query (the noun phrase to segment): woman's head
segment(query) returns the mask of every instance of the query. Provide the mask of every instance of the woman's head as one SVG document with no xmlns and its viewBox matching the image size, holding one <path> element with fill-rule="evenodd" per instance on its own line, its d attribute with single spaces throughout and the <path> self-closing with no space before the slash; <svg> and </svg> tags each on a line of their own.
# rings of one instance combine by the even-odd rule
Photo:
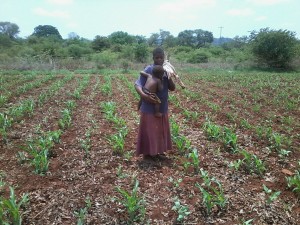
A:
<svg viewBox="0 0 300 225">
<path fill-rule="evenodd" d="M 163 65 L 164 60 L 165 56 L 163 49 L 159 48 L 155 48 L 153 52 L 153 60 L 155 65 Z"/>
</svg>

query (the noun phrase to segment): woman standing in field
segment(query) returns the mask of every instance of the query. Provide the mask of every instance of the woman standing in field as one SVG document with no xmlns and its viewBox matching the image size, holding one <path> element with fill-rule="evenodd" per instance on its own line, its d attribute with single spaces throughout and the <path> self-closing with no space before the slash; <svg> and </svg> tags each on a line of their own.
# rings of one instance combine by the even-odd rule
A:
<svg viewBox="0 0 300 225">
<path fill-rule="evenodd" d="M 147 78 L 141 75 L 137 81 L 136 79 L 135 85 L 135 89 L 142 99 L 142 103 L 140 109 L 140 121 L 137 141 L 136 156 L 141 154 L 145 157 L 150 156 L 159 156 L 159 154 L 163 154 L 168 150 L 172 149 L 171 137 L 169 121 L 168 112 L 168 91 L 175 91 L 175 85 L 171 77 L 168 78 L 167 74 L 165 72 L 162 79 L 163 85 L 162 90 L 158 91 L 157 95 L 161 101 L 160 108 L 161 117 L 155 117 L 155 111 L 153 106 L 158 103 L 154 96 L 144 93 L 142 89 L 146 82 Z M 153 52 L 153 64 L 147 66 L 144 70 L 144 72 L 151 74 L 154 66 L 157 65 L 163 65 L 165 55 L 163 50 L 160 48 L 156 48 Z"/>
</svg>

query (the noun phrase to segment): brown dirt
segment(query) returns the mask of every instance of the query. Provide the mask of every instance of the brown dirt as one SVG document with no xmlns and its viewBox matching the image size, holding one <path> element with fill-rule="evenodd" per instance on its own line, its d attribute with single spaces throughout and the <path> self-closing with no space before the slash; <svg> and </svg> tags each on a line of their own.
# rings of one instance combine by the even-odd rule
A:
<svg viewBox="0 0 300 225">
<path fill-rule="evenodd" d="M 125 224 L 127 214 L 124 207 L 113 199 L 120 196 L 115 187 L 132 191 L 132 179 L 135 175 L 139 183 L 139 195 L 144 197 L 146 202 L 146 214 L 144 222 L 138 222 L 138 224 L 175 224 L 177 215 L 172 209 L 176 197 L 182 204 L 187 205 L 191 213 L 184 220 L 185 224 L 242 224 L 242 221 L 253 219 L 252 224 L 300 224 L 300 212 L 299 197 L 287 188 L 285 169 L 293 172 L 300 157 L 298 149 L 294 149 L 286 162 L 279 161 L 278 155 L 264 151 L 269 144 L 255 137 L 254 131 L 238 127 L 236 131 L 239 135 L 239 145 L 266 162 L 267 172 L 261 177 L 241 170 L 235 171 L 229 168 L 229 163 L 242 157 L 225 150 L 221 143 L 208 140 L 203 131 L 202 126 L 205 119 L 204 112 L 210 112 L 215 122 L 222 126 L 234 124 L 226 115 L 234 112 L 241 118 L 249 118 L 249 124 L 258 124 L 257 115 L 249 109 L 234 111 L 229 106 L 228 102 L 220 100 L 223 95 L 229 99 L 235 95 L 233 88 L 224 89 L 204 82 L 198 83 L 202 88 L 200 92 L 204 99 L 209 99 L 222 109 L 215 113 L 205 102 L 187 98 L 181 89 L 171 94 L 179 97 L 181 108 L 170 103 L 170 113 L 181 126 L 181 133 L 191 140 L 192 146 L 198 149 L 200 156 L 200 165 L 210 176 L 219 179 L 229 203 L 223 210 L 213 207 L 211 215 L 207 215 L 206 210 L 202 202 L 203 196 L 195 184 L 204 182 L 202 178 L 191 169 L 185 171 L 183 165 L 184 157 L 179 155 L 175 146 L 173 150 L 167 153 L 167 159 L 144 160 L 134 156 L 139 115 L 135 110 L 137 101 L 117 75 L 113 80 L 113 96 L 104 95 L 99 88 L 105 82 L 102 75 L 90 75 L 90 82 L 79 100 L 75 100 L 77 107 L 73 112 L 72 126 L 64 131 L 60 143 L 55 145 L 50 162 L 49 170 L 45 176 L 36 175 L 28 162 L 21 165 L 16 154 L 24 147 L 29 137 L 36 136 L 36 126 L 40 123 L 40 129 L 45 131 L 58 129 L 57 122 L 60 116 L 60 111 L 65 107 L 64 102 L 72 98 L 68 93 L 77 87 L 78 83 L 73 79 L 44 105 L 36 109 L 33 115 L 14 125 L 9 132 L 9 144 L 1 144 L 0 171 L 7 186 L 0 192 L 6 199 L 9 195 L 8 186 L 14 186 L 18 197 L 24 193 L 28 193 L 30 200 L 23 210 L 23 224 L 76 224 L 77 219 L 74 213 L 85 207 L 85 200 L 88 196 L 93 204 L 86 214 L 86 224 Z M 118 116 L 125 119 L 129 132 L 126 138 L 125 151 L 134 155 L 128 159 L 113 154 L 112 148 L 107 140 L 107 136 L 117 131 L 112 124 L 105 119 L 99 104 L 105 101 L 113 101 L 117 103 Z M 86 158 L 79 141 L 92 126 L 91 151 Z M 262 184 L 275 191 L 281 191 L 280 197 L 270 204 L 266 204 L 266 195 L 262 188 Z M 195 121 L 184 119 L 182 108 L 200 111 L 200 118 Z M 170 177 L 177 180 L 181 177 L 182 181 L 177 187 L 170 181 Z M 282 130 L 281 124 L 274 124 L 272 130 Z M 259 113 L 263 117 L 269 115 L 270 109 Z M 206 90 L 210 90 L 210 93 L 218 93 L 217 97 L 212 98 Z M 31 97 L 36 98 L 40 92 L 30 92 Z M 120 75 L 127 77 L 132 83 L 134 79 L 129 75 Z M 197 93 L 196 85 L 188 88 Z M 238 102 L 236 108 L 243 107 Z M 77 79 L 84 75 L 76 75 Z M 299 132 L 296 127 L 293 132 Z M 117 173 L 121 167 L 122 173 Z"/>
</svg>

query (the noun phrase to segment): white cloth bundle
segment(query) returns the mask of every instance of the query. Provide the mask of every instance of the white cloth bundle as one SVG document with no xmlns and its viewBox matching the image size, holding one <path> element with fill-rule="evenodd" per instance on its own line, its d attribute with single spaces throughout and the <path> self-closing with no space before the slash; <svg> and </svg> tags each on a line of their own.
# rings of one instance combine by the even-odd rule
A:
<svg viewBox="0 0 300 225">
<path fill-rule="evenodd" d="M 165 60 L 163 64 L 163 67 L 167 73 L 168 77 L 169 78 L 173 76 L 175 77 L 175 78 L 179 83 L 182 88 L 185 88 L 185 86 L 181 80 L 174 67 L 169 61 L 170 60 Z"/>
</svg>

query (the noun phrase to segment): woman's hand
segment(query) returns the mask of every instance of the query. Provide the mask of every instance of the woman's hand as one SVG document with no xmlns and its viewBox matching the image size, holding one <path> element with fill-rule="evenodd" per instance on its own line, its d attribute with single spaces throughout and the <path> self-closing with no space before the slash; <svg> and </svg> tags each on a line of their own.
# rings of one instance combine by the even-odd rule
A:
<svg viewBox="0 0 300 225">
<path fill-rule="evenodd" d="M 142 87 L 138 85 L 135 85 L 135 88 L 138 94 L 139 94 L 143 101 L 144 101 L 154 104 L 159 104 L 159 103 L 154 94 L 146 94 L 142 91 Z"/>
<path fill-rule="evenodd" d="M 159 104 L 160 102 L 159 103 L 154 94 L 144 94 L 141 96 L 144 101 L 154 104 Z"/>
</svg>

